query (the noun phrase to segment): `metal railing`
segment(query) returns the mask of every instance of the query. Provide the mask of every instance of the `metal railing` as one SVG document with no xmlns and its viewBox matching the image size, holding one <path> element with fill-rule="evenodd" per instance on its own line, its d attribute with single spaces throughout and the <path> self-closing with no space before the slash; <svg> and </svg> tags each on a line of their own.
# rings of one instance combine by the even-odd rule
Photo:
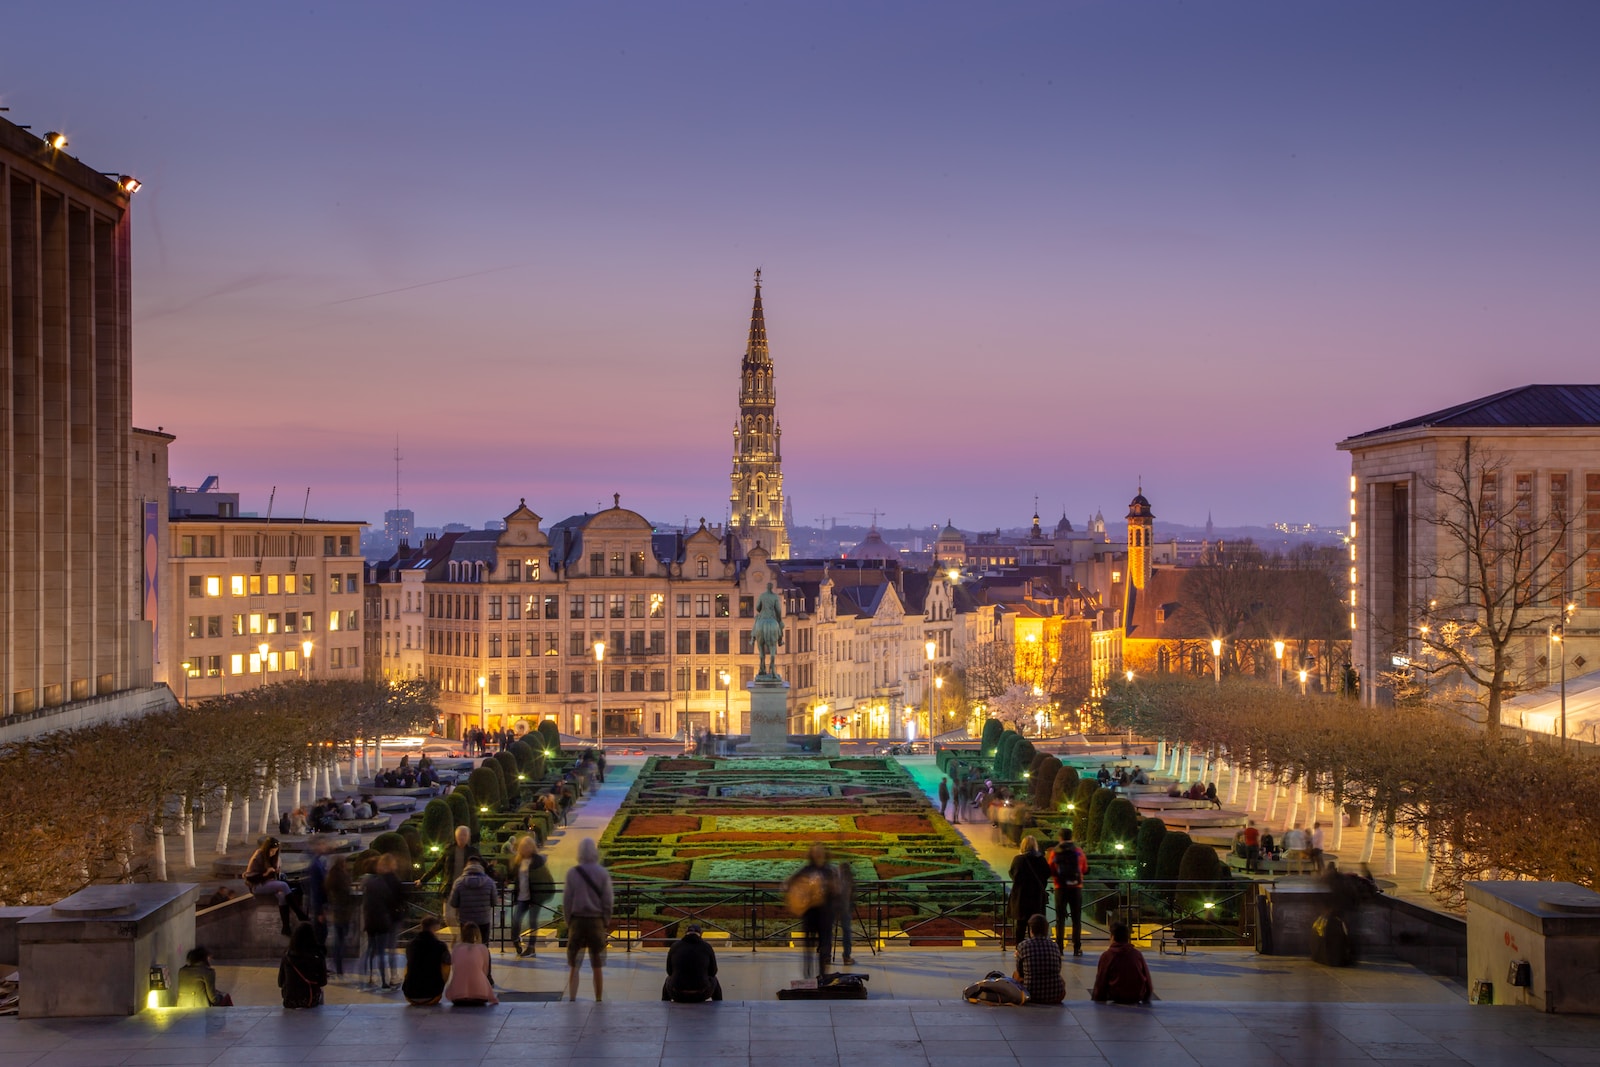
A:
<svg viewBox="0 0 1600 1067">
<path fill-rule="evenodd" d="M 613 885 L 612 946 L 630 952 L 637 948 L 668 946 L 691 923 L 699 923 L 708 939 L 723 946 L 793 948 L 803 939 L 802 920 L 787 909 L 781 885 L 755 882 L 654 882 L 617 880 Z M 1113 923 L 1127 922 L 1135 938 L 1161 947 L 1198 945 L 1248 947 L 1256 942 L 1256 902 L 1262 881 L 1159 881 L 1091 878 L 1082 885 L 1082 933 L 1085 944 L 1108 942 Z M 951 881 L 878 881 L 857 883 L 850 915 L 852 941 L 874 953 L 896 947 L 974 947 L 1004 951 L 1014 944 L 1014 922 L 1009 913 L 1009 884 L 1002 881 Z M 559 885 L 537 914 L 533 947 L 564 944 L 566 930 Z M 509 887 L 501 887 L 489 943 L 511 948 L 513 897 Z M 416 887 L 406 925 L 441 911 L 438 887 Z M 1044 912 L 1054 926 L 1054 897 L 1051 893 Z"/>
</svg>

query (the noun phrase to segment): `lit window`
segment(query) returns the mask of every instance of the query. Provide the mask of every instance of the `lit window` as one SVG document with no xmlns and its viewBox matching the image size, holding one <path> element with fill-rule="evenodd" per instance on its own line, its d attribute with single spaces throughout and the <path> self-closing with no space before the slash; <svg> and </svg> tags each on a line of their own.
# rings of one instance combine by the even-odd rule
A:
<svg viewBox="0 0 1600 1067">
<path fill-rule="evenodd" d="M 267 662 L 267 670 L 270 672 L 276 672 L 280 670 L 280 652 L 273 651 L 268 653 Z"/>
<path fill-rule="evenodd" d="M 263 626 L 263 615 L 259 613 L 253 613 L 249 615 L 249 621 L 248 632 L 251 634 L 261 634 Z"/>
<path fill-rule="evenodd" d="M 283 577 L 284 591 L 286 595 L 295 595 L 297 590 L 297 575 L 293 574 L 288 574 Z"/>
<path fill-rule="evenodd" d="M 231 654 L 230 673 L 234 675 L 240 675 L 244 673 L 244 659 L 243 654 Z"/>
<path fill-rule="evenodd" d="M 275 634 L 279 632 L 279 615 L 274 613 L 266 615 L 266 634 Z"/>
<path fill-rule="evenodd" d="M 233 596 L 241 596 L 245 595 L 245 583 L 244 576 L 240 575 L 234 575 L 230 577 L 230 591 Z"/>
<path fill-rule="evenodd" d="M 338 611 L 332 611 L 329 615 L 329 621 L 328 628 L 329 632 L 338 632 L 340 629 L 341 613 Z"/>
<path fill-rule="evenodd" d="M 659 619 L 664 617 L 664 595 L 659 593 L 652 593 L 650 596 L 649 617 L 653 619 Z"/>
<path fill-rule="evenodd" d="M 261 673 L 262 665 L 262 659 L 258 652 L 249 654 L 249 673 L 253 674 L 257 673 Z"/>
<path fill-rule="evenodd" d="M 249 592 L 251 596 L 259 596 L 262 592 L 262 575 L 250 575 L 248 581 Z"/>
<path fill-rule="evenodd" d="M 220 597 L 221 580 L 221 576 L 206 576 L 206 595 L 209 597 Z"/>
<path fill-rule="evenodd" d="M 283 669 L 286 671 L 294 671 L 298 669 L 299 653 L 295 650 L 286 650 L 283 654 Z"/>
<path fill-rule="evenodd" d="M 269 595 L 275 595 L 279 593 L 279 576 L 275 574 L 266 575 L 266 593 Z"/>
</svg>

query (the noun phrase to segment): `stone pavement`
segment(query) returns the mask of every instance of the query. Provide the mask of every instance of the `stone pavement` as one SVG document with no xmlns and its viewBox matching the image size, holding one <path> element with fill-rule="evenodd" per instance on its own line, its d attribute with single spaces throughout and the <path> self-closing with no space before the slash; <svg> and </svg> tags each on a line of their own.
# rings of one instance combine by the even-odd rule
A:
<svg viewBox="0 0 1600 1067">
<path fill-rule="evenodd" d="M 1016 1067 L 1044 1064 L 1179 1067 L 1255 1067 L 1268 1065 L 1445 1064 L 1522 1067 L 1600 1062 L 1600 1019 L 1543 1015 L 1526 1009 L 1441 1005 L 1260 1003 L 1228 1005 L 1161 1002 L 1148 1009 L 1076 1003 L 1060 1007 L 1018 1008 L 983 1007 L 945 999 L 920 1001 L 813 1002 L 735 1001 L 699 1006 L 633 1003 L 522 1004 L 472 1009 L 329 1006 L 302 1012 L 250 1008 L 150 1011 L 129 1019 L 69 1021 L 0 1020 L 0 1067 L 143 1064 L 320 1065 L 343 1067 L 413 1063 L 439 1067 L 517 1063 L 603 1067 L 739 1067 L 773 1064 L 795 1067 Z"/>
</svg>

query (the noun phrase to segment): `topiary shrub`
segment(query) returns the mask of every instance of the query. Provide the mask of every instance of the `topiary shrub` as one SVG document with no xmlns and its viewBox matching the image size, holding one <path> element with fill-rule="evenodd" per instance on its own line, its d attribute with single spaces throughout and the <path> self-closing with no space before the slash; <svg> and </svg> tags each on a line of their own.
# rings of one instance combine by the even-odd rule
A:
<svg viewBox="0 0 1600 1067">
<path fill-rule="evenodd" d="M 1079 783 L 1079 775 L 1074 767 L 1063 765 L 1056 772 L 1051 795 L 1050 808 L 1056 811 L 1064 811 L 1068 803 L 1072 801 Z"/>
<path fill-rule="evenodd" d="M 375 871 L 378 858 L 382 853 L 370 848 L 358 853 L 351 857 L 349 864 L 352 878 L 358 882 L 367 875 Z"/>
<path fill-rule="evenodd" d="M 423 857 L 425 851 L 422 837 L 418 825 L 412 822 L 408 822 L 401 825 L 395 832 L 405 840 L 413 865 Z"/>
<path fill-rule="evenodd" d="M 992 776 L 998 780 L 1007 780 L 1013 776 L 1010 767 L 1010 755 L 1019 737 L 1014 731 L 1006 730 L 1001 733 L 995 747 L 995 752 L 992 764 Z"/>
<path fill-rule="evenodd" d="M 1086 841 L 1081 844 L 1087 851 L 1099 851 L 1102 844 L 1100 834 L 1106 810 L 1116 795 L 1112 791 L 1097 786 L 1090 799 L 1086 817 L 1082 820 Z"/>
<path fill-rule="evenodd" d="M 1054 787 L 1061 768 L 1060 760 L 1052 754 L 1045 753 L 1036 758 L 1031 773 L 1031 800 L 1034 807 L 1043 810 L 1053 810 Z"/>
<path fill-rule="evenodd" d="M 1187 833 L 1179 831 L 1168 831 L 1164 836 L 1158 848 L 1156 861 L 1155 876 L 1157 881 L 1172 881 L 1178 878 L 1180 865 L 1185 854 L 1193 842 Z"/>
<path fill-rule="evenodd" d="M 553 721 L 546 719 L 539 723 L 537 729 L 543 744 L 544 751 L 553 755 L 560 752 L 560 738 L 559 729 Z"/>
<path fill-rule="evenodd" d="M 1032 765 L 1038 754 L 1036 749 L 1032 742 L 1026 738 L 1019 736 L 1019 740 L 1014 744 L 1012 752 L 1013 778 L 1022 778 L 1027 774 L 1027 781 L 1031 784 L 1031 775 Z"/>
<path fill-rule="evenodd" d="M 422 812 L 422 835 L 425 845 L 443 847 L 452 841 L 456 818 L 447 800 L 443 798 L 430 799 Z"/>
<path fill-rule="evenodd" d="M 470 786 L 464 784 L 458 786 L 445 798 L 450 805 L 456 826 L 468 826 L 472 841 L 478 840 L 478 800 Z"/>
<path fill-rule="evenodd" d="M 990 718 L 985 721 L 980 737 L 980 745 L 982 754 L 988 756 L 994 756 L 1000 740 L 1004 732 L 1004 727 L 998 720 Z"/>
<path fill-rule="evenodd" d="M 1131 802 L 1123 797 L 1115 797 L 1106 807 L 1102 820 L 1099 836 L 1102 851 L 1112 851 L 1118 843 L 1123 845 L 1124 854 L 1132 855 L 1139 826 L 1139 817 Z"/>
<path fill-rule="evenodd" d="M 393 831 L 387 831 L 376 835 L 369 848 L 376 853 L 394 855 L 399 865 L 399 872 L 403 875 L 411 869 L 413 861 L 410 847 L 402 835 Z"/>
<path fill-rule="evenodd" d="M 1148 817 L 1140 822 L 1135 841 L 1135 853 L 1140 877 L 1149 879 L 1155 877 L 1158 853 L 1162 842 L 1167 833 L 1166 825 L 1160 818 Z"/>
<path fill-rule="evenodd" d="M 467 785 L 480 807 L 487 806 L 492 810 L 502 802 L 501 787 L 498 770 L 485 765 L 477 768 L 468 776 Z"/>
<path fill-rule="evenodd" d="M 514 756 L 509 751 L 502 751 L 496 754 L 492 762 L 500 768 L 505 786 L 505 797 L 509 800 L 516 799 L 520 791 L 520 785 L 518 776 L 521 771 Z"/>
<path fill-rule="evenodd" d="M 537 732 L 531 732 L 514 742 L 508 750 L 514 759 L 520 772 L 531 775 L 536 752 L 529 739 L 538 739 Z"/>
<path fill-rule="evenodd" d="M 1176 876 L 1181 880 L 1211 882 L 1216 881 L 1223 877 L 1222 865 L 1216 851 L 1212 846 L 1199 843 L 1192 843 L 1182 852 Z"/>
<path fill-rule="evenodd" d="M 1091 778 L 1080 780 L 1069 803 L 1074 833 L 1078 836 L 1080 847 L 1084 847 L 1082 838 L 1089 816 L 1089 808 L 1094 795 L 1100 788 L 1097 781 Z"/>
</svg>

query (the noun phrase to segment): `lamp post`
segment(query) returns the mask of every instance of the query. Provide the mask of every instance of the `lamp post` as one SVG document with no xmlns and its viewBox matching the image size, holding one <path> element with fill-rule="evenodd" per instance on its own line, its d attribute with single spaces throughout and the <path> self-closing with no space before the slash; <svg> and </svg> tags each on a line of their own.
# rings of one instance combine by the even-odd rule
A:
<svg viewBox="0 0 1600 1067">
<path fill-rule="evenodd" d="M 721 670 L 718 675 L 724 689 L 725 699 L 720 731 L 725 737 L 728 731 L 728 723 L 730 716 L 731 682 L 731 674 L 726 670 Z"/>
<path fill-rule="evenodd" d="M 192 661 L 186 660 L 182 663 L 182 667 L 184 674 L 184 692 L 183 702 L 186 707 L 189 699 L 189 678 L 191 677 Z"/>
<path fill-rule="evenodd" d="M 1299 680 L 1300 694 L 1302 697 L 1306 696 L 1307 691 L 1308 671 L 1303 668 L 1299 670 Z"/>
<path fill-rule="evenodd" d="M 604 641 L 596 641 L 593 648 L 597 664 L 597 678 L 596 693 L 597 701 L 596 724 L 596 731 L 599 747 L 603 748 L 604 743 L 605 729 L 603 714 L 603 694 L 605 681 L 604 658 L 606 647 Z"/>
<path fill-rule="evenodd" d="M 924 703 L 928 718 L 929 727 L 928 734 L 931 739 L 934 732 L 935 714 L 933 706 L 933 667 L 937 649 L 937 642 L 929 639 L 925 644 L 925 650 L 927 662 L 928 684 L 925 694 Z"/>
<path fill-rule="evenodd" d="M 1277 686 L 1282 689 L 1284 678 L 1284 657 L 1285 643 L 1282 639 L 1274 641 L 1273 645 L 1275 654 Z"/>
<path fill-rule="evenodd" d="M 263 677 L 262 684 L 266 684 L 267 661 L 269 650 L 269 643 L 263 641 L 258 646 L 259 660 Z"/>
<path fill-rule="evenodd" d="M 312 640 L 308 639 L 303 641 L 301 646 L 302 654 L 300 675 L 304 678 L 308 669 L 313 652 L 314 644 Z"/>
<path fill-rule="evenodd" d="M 944 680 L 942 676 L 936 674 L 934 678 L 934 712 L 936 717 L 938 711 L 942 703 L 942 690 Z M 931 738 L 934 732 L 933 722 L 930 722 L 930 728 L 929 733 Z M 953 712 L 949 715 L 953 718 Z"/>
<path fill-rule="evenodd" d="M 1561 660 L 1560 675 L 1560 736 L 1563 748 L 1567 746 L 1568 732 L 1567 707 L 1565 686 L 1566 680 L 1566 658 L 1564 646 L 1565 628 L 1570 615 L 1577 606 L 1573 603 L 1566 603 L 1563 608 L 1560 621 L 1552 630 L 1550 639 L 1555 646 Z"/>
<path fill-rule="evenodd" d="M 1210 643 L 1213 654 L 1214 664 L 1214 679 L 1216 684 L 1220 687 L 1221 669 L 1221 662 L 1220 657 L 1223 643 L 1221 639 L 1213 638 Z"/>
</svg>

